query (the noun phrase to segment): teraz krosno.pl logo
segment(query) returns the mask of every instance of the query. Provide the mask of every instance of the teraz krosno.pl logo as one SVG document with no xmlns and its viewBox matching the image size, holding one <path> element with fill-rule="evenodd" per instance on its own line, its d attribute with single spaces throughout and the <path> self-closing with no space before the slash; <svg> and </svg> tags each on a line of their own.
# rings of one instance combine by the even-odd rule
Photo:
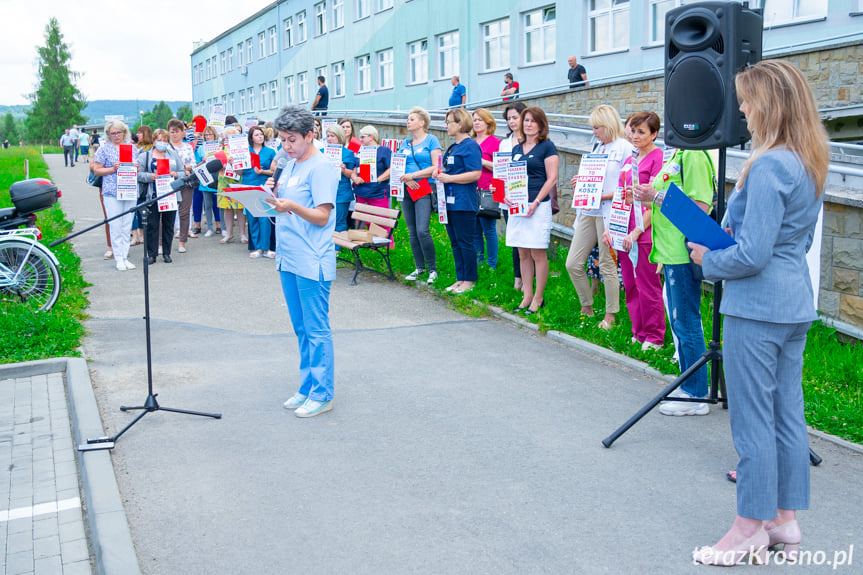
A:
<svg viewBox="0 0 863 575">
<path fill-rule="evenodd" d="M 811 550 L 803 549 L 794 554 L 786 554 L 784 550 L 767 550 L 765 564 L 814 566 L 828 566 L 835 570 L 841 567 L 850 567 L 853 563 L 853 553 L 854 547 L 852 543 L 847 550 L 836 550 L 828 553 L 822 550 Z M 726 564 L 732 563 L 739 559 L 741 563 L 754 564 L 758 561 L 757 553 L 750 554 L 745 560 L 741 559 L 741 551 L 729 551 L 725 552 L 716 552 L 715 563 Z M 708 561 L 714 558 L 705 556 L 702 550 L 702 557 Z"/>
</svg>

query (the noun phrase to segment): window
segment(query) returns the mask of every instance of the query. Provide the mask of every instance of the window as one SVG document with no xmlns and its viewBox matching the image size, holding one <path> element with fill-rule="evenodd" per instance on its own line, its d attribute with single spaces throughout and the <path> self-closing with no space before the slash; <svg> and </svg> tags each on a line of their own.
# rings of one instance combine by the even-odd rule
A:
<svg viewBox="0 0 863 575">
<path fill-rule="evenodd" d="M 763 8 L 764 28 L 769 28 L 773 26 L 817 18 L 826 17 L 828 13 L 828 2 L 821 0 L 768 0 L 757 0 L 751 3 L 753 8 Z"/>
<path fill-rule="evenodd" d="M 297 75 L 297 80 L 298 98 L 300 103 L 308 102 L 308 76 L 307 72 L 302 72 Z"/>
<path fill-rule="evenodd" d="M 332 29 L 340 28 L 344 26 L 344 0 L 332 0 Z"/>
<path fill-rule="evenodd" d="M 266 48 L 266 36 L 264 32 L 260 32 L 258 35 L 258 60 L 264 59 L 267 55 Z"/>
<path fill-rule="evenodd" d="M 225 50 L 220 55 L 220 74 L 225 74 L 226 72 L 226 59 L 227 59 Z"/>
<path fill-rule="evenodd" d="M 285 96 L 285 104 L 291 104 L 295 102 L 294 81 L 294 76 L 288 76 L 284 78 Z"/>
<path fill-rule="evenodd" d="M 448 78 L 459 74 L 459 34 L 457 30 L 437 37 L 438 73 L 438 79 Z"/>
<path fill-rule="evenodd" d="M 254 90 L 251 86 L 247 90 L 247 107 L 246 112 L 252 112 L 255 110 L 254 103 Z"/>
<path fill-rule="evenodd" d="M 296 18 L 297 25 L 296 34 L 296 42 L 299 43 L 305 42 L 307 38 L 306 34 L 305 19 L 306 12 L 304 11 L 297 13 Z"/>
<path fill-rule="evenodd" d="M 355 61 L 356 93 L 363 93 L 370 92 L 371 88 L 371 77 L 370 60 L 369 55 L 362 55 L 364 56 L 357 57 Z"/>
<path fill-rule="evenodd" d="M 651 44 L 664 44 L 665 21 L 666 15 L 671 9 L 698 1 L 699 0 L 650 0 L 650 33 L 649 40 Z"/>
<path fill-rule="evenodd" d="M 332 64 L 332 70 L 333 88 L 335 97 L 343 97 L 345 94 L 345 70 L 344 61 Z"/>
<path fill-rule="evenodd" d="M 510 23 L 509 18 L 499 20 L 482 25 L 483 49 L 483 67 L 484 71 L 500 70 L 509 68 L 510 58 Z"/>
<path fill-rule="evenodd" d="M 285 49 L 292 47 L 294 43 L 293 36 L 293 18 L 289 17 L 283 21 L 284 33 L 284 37 L 283 44 Z"/>
<path fill-rule="evenodd" d="M 368 17 L 370 14 L 369 0 L 356 0 L 356 20 L 362 19 Z"/>
<path fill-rule="evenodd" d="M 245 113 L 245 90 L 240 89 L 238 93 L 239 95 L 239 113 L 241 114 Z"/>
<path fill-rule="evenodd" d="M 233 70 L 233 48 L 229 48 L 227 51 L 227 71 L 229 72 Z"/>
<path fill-rule="evenodd" d="M 556 49 L 556 8 L 552 6 L 523 14 L 524 38 L 524 64 L 533 64 L 554 61 Z M 619 0 L 589 0 L 593 2 L 621 1 Z"/>
<path fill-rule="evenodd" d="M 386 10 L 393 7 L 393 0 L 376 0 L 377 11 L 381 11 Z"/>
<path fill-rule="evenodd" d="M 210 80 L 211 78 L 211 69 L 210 60 L 209 58 L 205 60 L 206 64 L 206 80 Z"/>
<path fill-rule="evenodd" d="M 314 35 L 319 36 L 325 34 L 327 30 L 326 25 L 326 7 L 325 2 L 321 2 L 314 5 L 315 12 L 314 29 Z"/>
<path fill-rule="evenodd" d="M 276 54 L 277 50 L 277 30 L 275 26 L 269 28 L 268 33 L 269 54 L 272 55 Z"/>
<path fill-rule="evenodd" d="M 427 40 L 421 40 L 408 44 L 408 84 L 413 84 L 426 83 L 428 80 L 428 44 Z"/>
<path fill-rule="evenodd" d="M 377 53 L 377 74 L 378 80 L 377 89 L 389 89 L 393 87 L 393 49 L 389 49 Z"/>
<path fill-rule="evenodd" d="M 628 47 L 629 31 L 629 0 L 590 0 L 589 24 L 590 46 L 590 52 L 604 52 Z"/>
<path fill-rule="evenodd" d="M 246 62 L 248 66 L 254 61 L 253 54 L 253 46 L 252 39 L 248 38 L 246 41 L 246 51 L 247 53 L 246 58 Z"/>
<path fill-rule="evenodd" d="M 259 84 L 259 91 L 260 103 L 259 110 L 263 111 L 268 108 L 267 101 L 267 84 Z"/>
<path fill-rule="evenodd" d="M 279 108 L 278 95 L 278 87 L 277 80 L 270 81 L 270 104 L 271 108 Z"/>
<path fill-rule="evenodd" d="M 242 67 L 244 64 L 244 58 L 243 43 L 241 42 L 237 44 L 237 63 L 238 67 Z"/>
<path fill-rule="evenodd" d="M 229 93 L 227 97 L 227 102 L 226 111 L 227 115 L 233 115 L 235 112 L 235 97 L 234 93 Z"/>
</svg>

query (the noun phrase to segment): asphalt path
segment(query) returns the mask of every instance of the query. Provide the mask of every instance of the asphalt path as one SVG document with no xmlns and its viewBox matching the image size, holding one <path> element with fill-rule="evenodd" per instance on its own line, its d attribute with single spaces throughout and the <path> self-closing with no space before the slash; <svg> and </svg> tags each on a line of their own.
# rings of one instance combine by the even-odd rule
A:
<svg viewBox="0 0 863 575">
<path fill-rule="evenodd" d="M 120 438 L 111 455 L 144 574 L 375 573 L 689 573 L 693 548 L 714 543 L 730 525 L 735 513 L 735 490 L 724 474 L 736 464 L 726 412 L 714 407 L 709 416 L 671 418 L 652 412 L 607 450 L 600 442 L 662 388 L 660 380 L 578 351 L 501 320 L 464 316 L 434 293 L 362 274 L 358 286 L 349 286 L 350 270 L 340 269 L 331 294 L 331 322 L 335 341 L 336 386 L 333 412 L 301 420 L 281 407 L 297 386 L 297 347 L 272 260 L 250 259 L 245 245 L 190 238 L 186 255 L 174 252 L 172 265 L 159 262 L 150 268 L 154 385 L 161 406 L 223 413 L 220 420 L 162 411 L 148 414 Z M 141 404 L 147 395 L 141 246 L 133 247 L 130 258 L 140 268 L 121 273 L 103 259 L 105 232 L 95 231 L 73 240 L 90 287 L 89 332 L 83 346 L 107 433 L 116 433 L 135 416 L 118 407 Z M 800 514 L 805 549 L 824 552 L 823 562 L 834 561 L 853 544 L 859 555 L 835 571 L 859 574 L 863 558 L 861 531 L 863 456 L 815 438 L 811 444 L 825 462 L 812 470 L 812 510 Z M 62 205 L 77 231 L 102 219 L 96 189 L 85 185 L 86 167 L 64 168 L 61 156 L 46 156 L 52 175 L 63 191 Z M 795 567 L 795 572 L 825 572 L 834 566 Z M 789 568 L 771 566 L 758 573 Z"/>
</svg>

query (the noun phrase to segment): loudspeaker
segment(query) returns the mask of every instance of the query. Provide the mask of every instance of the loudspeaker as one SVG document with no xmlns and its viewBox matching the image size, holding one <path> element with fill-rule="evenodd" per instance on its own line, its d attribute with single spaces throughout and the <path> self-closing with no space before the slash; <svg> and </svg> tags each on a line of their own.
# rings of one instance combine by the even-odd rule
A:
<svg viewBox="0 0 863 575">
<path fill-rule="evenodd" d="M 740 145 L 749 139 L 745 118 L 739 110 L 733 76 L 742 68 L 760 61 L 762 52 L 762 19 L 760 11 L 750 10 L 747 5 L 735 2 L 709 1 L 682 6 L 667 12 L 665 26 L 665 141 L 667 145 L 688 149 L 710 149 Z"/>
</svg>

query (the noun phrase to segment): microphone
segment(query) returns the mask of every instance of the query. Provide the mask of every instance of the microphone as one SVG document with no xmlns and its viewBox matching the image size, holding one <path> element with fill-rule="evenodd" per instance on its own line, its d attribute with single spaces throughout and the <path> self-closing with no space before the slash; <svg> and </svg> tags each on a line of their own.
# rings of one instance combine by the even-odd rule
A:
<svg viewBox="0 0 863 575">
<path fill-rule="evenodd" d="M 172 190 L 176 190 L 188 186 L 194 186 L 198 179 L 197 175 L 193 172 L 193 173 L 172 181 L 170 185 Z M 214 175 L 222 169 L 224 165 L 222 161 L 216 158 L 214 158 L 207 162 L 205 166 L 206 171 Z"/>
<path fill-rule="evenodd" d="M 282 174 L 283 170 L 288 164 L 288 159 L 282 156 L 278 161 L 276 170 L 273 175 L 274 180 L 275 184 L 274 186 L 274 190 L 277 189 L 279 180 Z"/>
</svg>

